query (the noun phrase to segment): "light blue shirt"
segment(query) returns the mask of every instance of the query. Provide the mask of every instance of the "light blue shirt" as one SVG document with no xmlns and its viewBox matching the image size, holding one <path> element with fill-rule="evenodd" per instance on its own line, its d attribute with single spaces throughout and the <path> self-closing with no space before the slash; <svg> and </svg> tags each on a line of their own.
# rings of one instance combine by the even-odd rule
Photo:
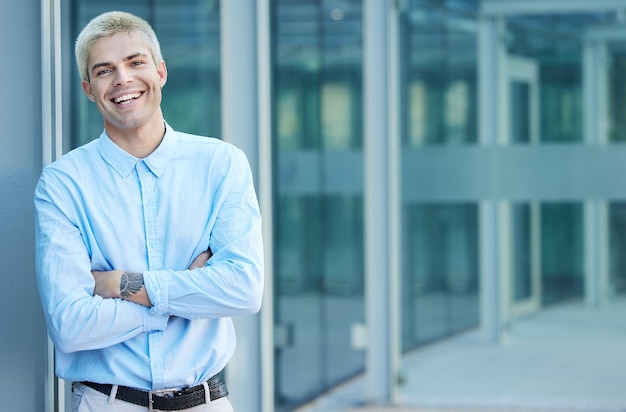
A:
<svg viewBox="0 0 626 412">
<path fill-rule="evenodd" d="M 208 379 L 226 366 L 235 349 L 235 334 L 230 316 L 256 313 L 260 308 L 263 285 L 263 257 L 260 215 L 248 161 L 242 151 L 220 140 L 176 132 L 166 125 L 167 131 L 159 147 L 145 159 L 137 159 L 119 147 L 104 133 L 97 139 L 72 151 L 43 170 L 35 194 L 37 258 L 37 280 L 49 334 L 55 345 L 56 374 L 65 380 L 118 384 L 147 390 L 196 385 Z M 146 290 L 153 306 L 149 308 L 121 299 L 105 299 L 93 295 L 95 283 L 90 271 L 106 271 L 116 269 L 143 272 Z M 187 270 L 192 261 L 209 247 L 214 254 L 203 269 Z"/>
</svg>

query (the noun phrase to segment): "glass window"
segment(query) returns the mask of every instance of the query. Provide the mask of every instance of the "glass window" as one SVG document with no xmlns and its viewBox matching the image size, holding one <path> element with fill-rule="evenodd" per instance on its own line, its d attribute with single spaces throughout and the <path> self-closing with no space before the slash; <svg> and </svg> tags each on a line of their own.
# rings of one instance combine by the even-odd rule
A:
<svg viewBox="0 0 626 412">
<path fill-rule="evenodd" d="M 422 2 L 412 2 L 400 15 L 400 22 L 401 124 L 402 158 L 405 163 L 415 161 L 412 155 L 435 145 L 446 147 L 477 143 L 477 33 L 473 16 L 458 12 L 458 5 L 471 6 L 466 2 L 451 2 L 440 7 Z M 427 342 L 438 339 L 477 325 L 478 319 L 478 204 L 463 202 L 444 203 L 434 200 L 425 204 L 415 198 L 422 190 L 414 186 L 409 164 L 403 166 L 402 221 L 402 334 L 402 348 L 405 352 Z M 439 175 L 452 173 L 442 167 L 435 173 Z"/>
<path fill-rule="evenodd" d="M 609 292 L 611 295 L 618 294 L 622 294 L 626 292 L 626 256 L 623 252 L 626 242 L 626 203 L 622 202 L 616 202 L 609 205 Z"/>
<path fill-rule="evenodd" d="M 513 254 L 512 261 L 512 301 L 519 302 L 532 298 L 533 290 L 532 274 L 533 268 L 533 261 L 535 257 L 533 253 L 535 249 L 533 243 L 534 237 L 532 220 L 534 211 L 529 204 L 513 204 L 511 207 L 512 221 L 511 236 Z"/>
<path fill-rule="evenodd" d="M 583 255 L 583 208 L 581 204 L 573 203 L 546 203 L 541 206 L 541 286 L 542 304 L 546 305 L 573 298 L 583 298 L 584 271 Z"/>
<path fill-rule="evenodd" d="M 476 205 L 466 204 L 425 204 L 407 206 L 404 211 L 405 218 L 403 238 L 405 240 L 402 288 L 402 347 L 405 352 L 421 344 L 444 337 L 476 325 L 478 321 L 478 209 Z"/>
<path fill-rule="evenodd" d="M 220 137 L 221 122 L 220 101 L 220 51 L 219 28 L 219 0 L 189 0 L 183 4 L 174 0 L 162 0 L 158 2 L 144 0 L 131 2 L 116 0 L 99 1 L 93 0 L 77 0 L 73 9 L 72 30 L 72 39 L 76 38 L 80 30 L 94 17 L 103 12 L 114 10 L 128 11 L 145 19 L 150 23 L 157 34 L 168 70 L 168 81 L 163 90 L 163 98 L 162 107 L 166 121 L 176 130 L 207 136 Z M 71 111 L 72 147 L 79 146 L 100 136 L 103 129 L 102 118 L 94 104 L 85 97 L 80 84 L 80 78 L 76 69 L 72 82 L 73 98 Z"/>
<path fill-rule="evenodd" d="M 351 333 L 354 325 L 364 323 L 363 213 L 361 149 L 362 141 L 362 2 L 355 0 L 277 0 L 273 2 L 273 102 L 276 197 L 275 204 L 275 329 L 287 339 L 281 339 L 275 352 L 275 387 L 276 411 L 290 410 L 362 371 L 364 367 L 364 351 L 353 348 Z"/>
<path fill-rule="evenodd" d="M 404 146 L 417 147 L 430 144 L 456 144 L 473 143 L 477 142 L 476 67 L 477 62 L 476 27 L 474 20 L 463 15 L 444 11 L 417 3 L 400 15 L 400 46 L 402 83 L 407 85 L 400 88 L 402 106 L 406 108 L 401 119 Z"/>
<path fill-rule="evenodd" d="M 608 99 L 608 140 L 611 142 L 626 142 L 626 114 L 623 108 L 626 104 L 626 66 L 626 37 L 620 41 L 614 40 L 607 43 L 609 65 L 607 72 L 607 85 L 609 83 L 607 101 Z"/>
<path fill-rule="evenodd" d="M 540 106 L 538 109 L 540 129 L 538 133 L 539 140 L 543 142 L 579 142 L 583 140 L 582 91 L 582 43 L 579 31 L 571 27 L 572 21 L 570 16 L 518 17 L 507 19 L 507 59 L 522 57 L 538 67 L 537 79 L 540 98 L 533 103 Z M 524 92 L 520 87 L 525 84 L 517 82 L 513 87 L 514 98 L 523 98 L 519 94 Z M 522 122 L 517 126 L 523 126 Z"/>
</svg>

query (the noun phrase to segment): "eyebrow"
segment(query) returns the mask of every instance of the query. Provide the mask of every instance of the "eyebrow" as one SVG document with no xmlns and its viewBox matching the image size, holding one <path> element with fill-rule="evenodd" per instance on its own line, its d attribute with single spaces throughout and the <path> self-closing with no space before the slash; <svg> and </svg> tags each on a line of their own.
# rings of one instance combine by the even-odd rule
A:
<svg viewBox="0 0 626 412">
<path fill-rule="evenodd" d="M 102 63 L 97 63 L 93 65 L 91 69 L 91 73 L 92 73 L 98 68 L 103 67 L 107 67 L 112 65 L 112 63 L 106 62 L 100 62 Z M 138 52 L 124 58 L 123 61 L 130 61 L 138 57 L 142 56 L 146 57 L 148 56 L 144 53 Z"/>
</svg>

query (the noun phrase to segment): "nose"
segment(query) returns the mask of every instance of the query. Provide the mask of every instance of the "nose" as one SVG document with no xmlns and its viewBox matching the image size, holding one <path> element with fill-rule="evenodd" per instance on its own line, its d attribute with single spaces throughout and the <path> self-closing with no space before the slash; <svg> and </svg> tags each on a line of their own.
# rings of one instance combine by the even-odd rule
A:
<svg viewBox="0 0 626 412">
<path fill-rule="evenodd" d="M 125 67 L 121 67 L 116 69 L 115 85 L 120 85 L 131 82 L 132 80 L 132 74 L 130 70 Z"/>
</svg>

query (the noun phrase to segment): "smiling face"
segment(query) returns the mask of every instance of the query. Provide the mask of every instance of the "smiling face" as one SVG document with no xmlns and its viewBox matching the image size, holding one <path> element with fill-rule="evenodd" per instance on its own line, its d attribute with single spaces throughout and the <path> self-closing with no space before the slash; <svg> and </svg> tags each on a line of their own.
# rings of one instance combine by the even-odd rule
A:
<svg viewBox="0 0 626 412">
<path fill-rule="evenodd" d="M 162 96 L 161 89 L 167 79 L 167 70 L 164 62 L 155 63 L 153 57 L 142 36 L 137 33 L 120 32 L 97 39 L 90 47 L 88 60 L 89 80 L 81 82 L 83 89 L 89 99 L 95 102 L 104 120 L 105 129 L 111 138 L 123 138 L 151 130 L 163 130 L 163 118 L 160 106 Z"/>
</svg>

